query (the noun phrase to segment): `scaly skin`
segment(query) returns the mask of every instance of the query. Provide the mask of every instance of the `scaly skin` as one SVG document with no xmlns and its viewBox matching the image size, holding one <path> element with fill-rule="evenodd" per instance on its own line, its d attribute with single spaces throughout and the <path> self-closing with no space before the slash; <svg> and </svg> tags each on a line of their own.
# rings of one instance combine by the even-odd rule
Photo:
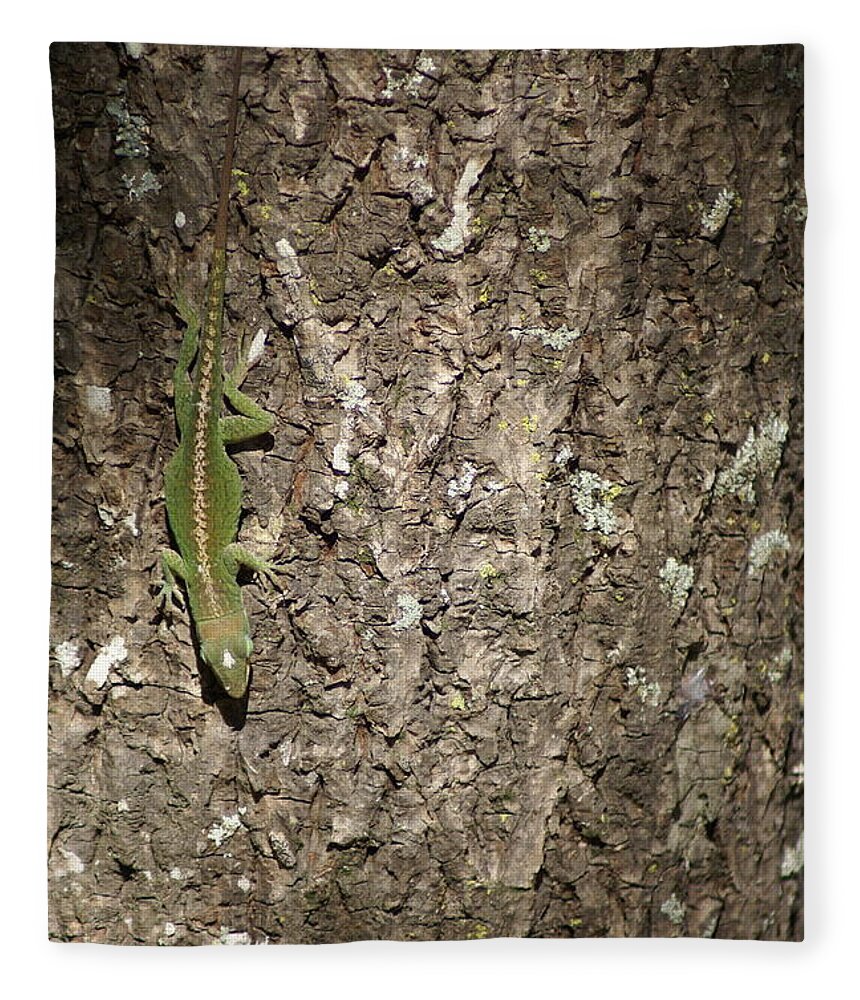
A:
<svg viewBox="0 0 860 1000">
<path fill-rule="evenodd" d="M 228 696 L 240 699 L 247 690 L 252 639 L 236 575 L 243 564 L 271 579 L 275 567 L 255 557 L 236 542 L 242 497 L 241 475 L 224 447 L 269 432 L 274 420 L 239 389 L 249 366 L 243 355 L 230 375 L 223 372 L 222 353 L 223 304 L 226 275 L 226 223 L 233 148 L 235 137 L 241 55 L 237 49 L 225 159 L 222 168 L 215 241 L 202 326 L 187 302 L 178 303 L 186 328 L 174 377 L 175 410 L 180 442 L 165 470 L 165 495 L 168 519 L 180 553 L 165 551 L 162 556 L 164 583 L 159 597 L 167 601 L 174 594 L 177 575 L 184 582 L 203 657 Z M 224 396 L 238 415 L 221 416 Z"/>
</svg>

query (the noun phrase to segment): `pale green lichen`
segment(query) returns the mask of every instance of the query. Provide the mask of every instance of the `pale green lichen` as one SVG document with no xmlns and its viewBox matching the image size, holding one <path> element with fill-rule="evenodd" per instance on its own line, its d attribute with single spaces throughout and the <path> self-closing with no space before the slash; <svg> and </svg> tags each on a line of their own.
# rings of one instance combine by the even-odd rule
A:
<svg viewBox="0 0 860 1000">
<path fill-rule="evenodd" d="M 131 175 L 123 174 L 121 179 L 128 192 L 129 201 L 138 200 L 150 193 L 156 193 L 161 189 L 161 185 L 153 173 L 148 169 L 140 173 L 135 173 Z"/>
<path fill-rule="evenodd" d="M 709 236 L 717 235 L 721 231 L 738 199 L 737 193 L 724 187 L 719 193 L 712 207 L 708 210 L 703 211 L 700 222 L 702 230 Z"/>
<path fill-rule="evenodd" d="M 236 187 L 241 197 L 246 198 L 250 192 L 250 187 L 245 178 L 250 176 L 248 172 L 237 168 L 234 168 L 231 173 L 232 178 L 235 179 Z"/>
<path fill-rule="evenodd" d="M 661 905 L 660 910 L 672 924 L 678 925 L 682 924 L 684 919 L 686 910 L 684 904 L 679 900 L 674 891 L 669 898 Z"/>
<path fill-rule="evenodd" d="M 655 707 L 660 703 L 662 694 L 661 685 L 657 682 L 649 682 L 642 667 L 626 667 L 625 676 L 628 687 L 637 693 L 642 703 Z"/>
<path fill-rule="evenodd" d="M 116 123 L 116 130 L 114 140 L 114 152 L 117 157 L 126 158 L 147 158 L 149 153 L 149 138 L 150 130 L 145 118 L 139 115 L 132 115 L 127 108 L 125 93 L 118 97 L 109 99 L 105 105 L 105 110 Z"/>
<path fill-rule="evenodd" d="M 488 581 L 495 579 L 501 575 L 501 571 L 496 568 L 492 563 L 489 562 L 482 565 L 477 573 L 483 581 Z"/>
<path fill-rule="evenodd" d="M 570 328 L 565 324 L 553 330 L 545 327 L 515 327 L 510 330 L 511 335 L 539 340 L 545 346 L 553 350 L 561 351 L 565 349 L 576 340 L 582 336 L 582 332 L 578 327 Z"/>
<path fill-rule="evenodd" d="M 268 840 L 275 858 L 279 866 L 284 869 L 294 868 L 297 863 L 295 855 L 290 845 L 288 838 L 281 832 L 274 830 L 270 830 L 268 834 Z"/>
<path fill-rule="evenodd" d="M 692 586 L 694 576 L 692 567 L 684 563 L 678 561 L 673 557 L 668 557 L 664 565 L 659 572 L 661 590 L 667 598 L 671 607 L 676 611 L 681 611 L 686 603 L 689 592 Z"/>
<path fill-rule="evenodd" d="M 744 502 L 752 504 L 756 502 L 755 483 L 757 475 L 771 482 L 781 461 L 784 446 L 788 433 L 788 423 L 776 414 L 772 414 L 760 425 L 758 433 L 751 427 L 743 444 L 739 449 L 731 465 L 718 474 L 715 487 L 715 496 L 736 495 Z"/>
<path fill-rule="evenodd" d="M 399 616 L 392 625 L 392 629 L 396 631 L 403 631 L 417 624 L 421 619 L 421 606 L 415 597 L 409 594 L 402 594 L 397 597 L 397 604 L 399 611 Z"/>
<path fill-rule="evenodd" d="M 756 537 L 751 544 L 748 559 L 748 576 L 754 576 L 762 572 L 774 554 L 790 551 L 790 541 L 785 532 L 780 529 L 776 529 L 762 534 Z"/>
<path fill-rule="evenodd" d="M 551 243 L 549 238 L 545 230 L 530 226 L 527 233 L 527 237 L 530 245 L 528 249 L 532 252 L 544 254 L 550 249 Z"/>
<path fill-rule="evenodd" d="M 597 530 L 606 535 L 612 534 L 616 529 L 616 519 L 612 507 L 613 501 L 622 488 L 589 471 L 579 470 L 571 476 L 569 482 L 571 487 L 574 507 L 582 517 L 585 530 Z"/>
</svg>

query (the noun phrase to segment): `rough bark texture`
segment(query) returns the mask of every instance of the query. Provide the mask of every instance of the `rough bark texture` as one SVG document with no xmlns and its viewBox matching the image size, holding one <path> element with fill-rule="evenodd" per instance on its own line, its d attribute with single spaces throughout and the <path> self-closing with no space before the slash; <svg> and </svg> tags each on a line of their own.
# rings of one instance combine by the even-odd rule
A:
<svg viewBox="0 0 860 1000">
<path fill-rule="evenodd" d="M 182 47 L 61 44 L 52 49 L 58 181 L 54 594 L 50 683 L 50 935 L 59 940 L 179 944 L 537 936 L 682 935 L 798 940 L 802 935 L 802 50 L 797 45 L 687 51 L 399 52 L 248 50 L 245 60 L 229 256 L 228 328 L 267 333 L 267 349 L 246 390 L 278 417 L 273 437 L 236 455 L 247 490 L 241 539 L 258 553 L 286 561 L 284 594 L 244 587 L 257 647 L 248 706 L 225 705 L 200 665 L 184 615 L 161 616 L 154 602 L 159 550 L 168 545 L 161 472 L 176 442 L 169 386 L 181 335 L 172 301 L 181 288 L 199 300 L 205 282 L 229 84 L 227 51 Z"/>
</svg>

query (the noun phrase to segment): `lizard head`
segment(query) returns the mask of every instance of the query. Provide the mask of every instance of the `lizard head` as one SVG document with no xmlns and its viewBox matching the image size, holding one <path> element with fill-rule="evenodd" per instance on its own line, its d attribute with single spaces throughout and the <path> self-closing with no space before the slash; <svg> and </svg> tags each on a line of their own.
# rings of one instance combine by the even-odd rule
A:
<svg viewBox="0 0 860 1000">
<path fill-rule="evenodd" d="M 199 623 L 198 630 L 202 657 L 228 696 L 232 698 L 243 698 L 248 686 L 249 676 L 248 661 L 252 648 L 247 619 L 243 611 Z"/>
</svg>

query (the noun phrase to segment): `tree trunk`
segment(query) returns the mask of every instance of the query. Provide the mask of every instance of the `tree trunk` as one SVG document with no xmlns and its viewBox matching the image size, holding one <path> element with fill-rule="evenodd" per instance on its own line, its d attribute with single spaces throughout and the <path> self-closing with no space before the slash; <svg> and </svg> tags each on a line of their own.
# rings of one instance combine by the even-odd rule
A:
<svg viewBox="0 0 860 1000">
<path fill-rule="evenodd" d="M 170 384 L 182 333 L 174 302 L 181 291 L 200 303 L 207 273 L 230 81 L 228 51 L 209 48 L 59 44 L 52 48 L 58 183 L 52 660 L 50 679 L 50 935 L 57 940 L 178 944 L 543 936 L 696 936 L 799 940 L 802 932 L 802 237 L 802 49 L 797 45 L 693 50 L 470 52 L 247 50 L 243 69 L 227 284 L 228 366 L 239 334 L 266 334 L 266 352 L 245 390 L 277 419 L 272 436 L 236 452 L 246 494 L 240 539 L 256 553 L 285 563 L 283 593 L 243 580 L 256 651 L 247 706 L 224 700 L 199 658 L 186 614 L 158 611 L 159 551 L 169 546 L 161 473 L 176 443 Z"/>
</svg>

